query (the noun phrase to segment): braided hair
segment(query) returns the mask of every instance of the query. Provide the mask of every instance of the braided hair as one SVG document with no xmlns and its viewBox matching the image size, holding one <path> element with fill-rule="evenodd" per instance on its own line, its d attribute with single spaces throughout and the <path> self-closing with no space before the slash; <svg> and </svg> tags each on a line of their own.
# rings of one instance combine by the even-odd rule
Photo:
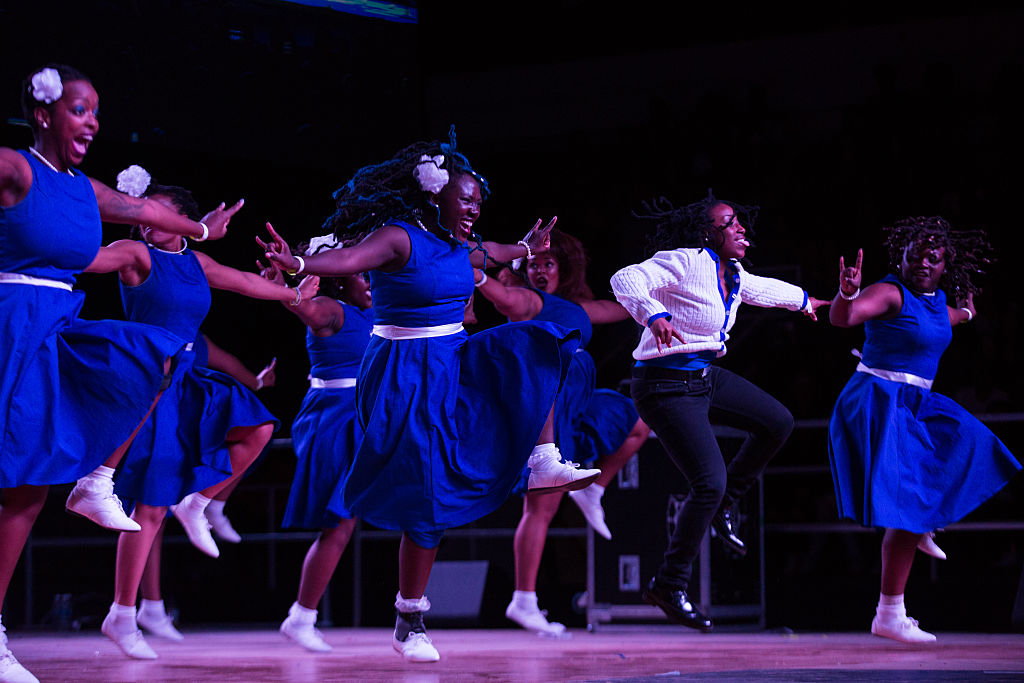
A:
<svg viewBox="0 0 1024 683">
<path fill-rule="evenodd" d="M 759 206 L 749 206 L 716 198 L 710 188 L 704 199 L 678 208 L 666 197 L 658 197 L 648 202 L 642 202 L 642 210 L 633 212 L 634 217 L 655 223 L 655 232 L 648 240 L 649 255 L 661 250 L 669 250 L 679 248 L 707 248 L 713 246 L 713 234 L 725 226 L 715 226 L 709 211 L 714 207 L 721 204 L 728 205 L 746 229 L 746 235 L 753 245 L 753 226 L 759 210 Z"/>
<path fill-rule="evenodd" d="M 954 231 L 946 220 L 938 216 L 926 217 L 910 217 L 897 221 L 891 226 L 882 227 L 886 237 L 885 245 L 888 251 L 890 272 L 899 277 L 899 267 L 907 248 L 917 243 L 925 243 L 929 248 L 945 248 L 945 268 L 939 284 L 951 301 L 964 301 L 968 294 L 981 291 L 971 277 L 984 274 L 983 268 L 992 262 L 992 247 L 984 230 Z"/>
<path fill-rule="evenodd" d="M 489 183 L 473 169 L 467 158 L 456 150 L 455 132 L 453 125 L 449 132 L 449 142 L 416 142 L 402 149 L 386 162 L 360 168 L 351 179 L 333 194 L 337 210 L 324 222 L 324 227 L 339 236 L 346 231 L 366 233 L 394 221 L 399 220 L 440 228 L 438 208 L 430 201 L 432 195 L 421 188 L 413 172 L 423 156 L 444 155 L 444 168 L 449 172 L 449 184 L 457 175 L 468 174 L 478 182 L 482 198 L 486 199 L 490 193 Z"/>
</svg>

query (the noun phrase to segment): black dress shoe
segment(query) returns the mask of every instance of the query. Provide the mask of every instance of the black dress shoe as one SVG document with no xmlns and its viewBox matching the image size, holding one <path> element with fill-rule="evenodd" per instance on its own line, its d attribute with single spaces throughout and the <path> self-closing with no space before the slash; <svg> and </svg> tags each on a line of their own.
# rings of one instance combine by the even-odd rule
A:
<svg viewBox="0 0 1024 683">
<path fill-rule="evenodd" d="M 688 598 L 685 591 L 665 588 L 657 584 L 656 579 L 652 578 L 648 586 L 642 593 L 642 598 L 648 603 L 658 607 L 672 620 L 685 626 L 708 632 L 712 630 L 713 624 L 709 618 L 698 611 Z"/>
<path fill-rule="evenodd" d="M 735 533 L 734 516 L 734 512 L 731 506 L 723 506 L 713 518 L 711 525 L 713 530 L 725 545 L 741 556 L 745 556 L 747 549 L 744 543 Z"/>
</svg>

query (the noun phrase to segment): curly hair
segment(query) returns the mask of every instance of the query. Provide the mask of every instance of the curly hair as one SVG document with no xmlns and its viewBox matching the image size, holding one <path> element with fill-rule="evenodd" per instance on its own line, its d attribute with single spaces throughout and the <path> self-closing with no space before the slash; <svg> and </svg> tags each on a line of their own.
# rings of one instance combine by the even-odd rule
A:
<svg viewBox="0 0 1024 683">
<path fill-rule="evenodd" d="M 550 249 L 549 254 L 557 261 L 559 276 L 559 285 L 554 294 L 574 302 L 594 299 L 593 293 L 586 281 L 586 269 L 588 258 L 585 250 L 582 244 L 577 238 L 557 229 L 553 229 L 550 234 Z"/>
<path fill-rule="evenodd" d="M 924 243 L 933 248 L 945 248 L 945 268 L 939 285 L 951 300 L 959 302 L 965 300 L 968 294 L 981 291 L 979 287 L 971 278 L 986 273 L 982 268 L 992 263 L 992 248 L 984 230 L 954 231 L 948 221 L 939 216 L 925 217 L 910 217 L 897 221 L 891 226 L 882 227 L 886 237 L 885 245 L 888 251 L 890 272 L 899 277 L 899 268 L 907 247 L 917 243 Z"/>
<path fill-rule="evenodd" d="M 710 188 L 704 199 L 678 208 L 666 197 L 658 197 L 648 202 L 642 202 L 642 211 L 633 211 L 633 216 L 641 220 L 655 222 L 655 232 L 648 240 L 648 249 L 649 255 L 661 250 L 669 250 L 679 248 L 706 248 L 712 245 L 712 236 L 716 230 L 721 230 L 714 222 L 710 215 L 710 210 L 715 206 L 722 204 L 729 206 L 746 229 L 746 235 L 753 245 L 753 227 L 760 207 L 743 205 L 730 201 L 716 198 Z"/>
<path fill-rule="evenodd" d="M 38 132 L 37 123 L 32 113 L 38 106 L 51 111 L 55 103 L 47 104 L 36 100 L 32 94 L 31 78 L 44 69 L 51 68 L 57 71 L 63 84 L 78 80 L 83 80 L 91 83 L 91 79 L 79 70 L 67 65 L 56 63 L 48 63 L 32 71 L 22 82 L 20 99 L 23 115 L 34 134 Z"/>
<path fill-rule="evenodd" d="M 422 156 L 444 155 L 444 165 L 452 181 L 456 175 L 468 174 L 478 182 L 482 198 L 486 199 L 490 193 L 489 183 L 473 169 L 467 158 L 456 150 L 455 134 L 453 125 L 449 132 L 449 142 L 416 142 L 402 149 L 386 162 L 360 168 L 351 179 L 333 194 L 337 210 L 324 222 L 324 227 L 339 236 L 346 231 L 369 232 L 395 220 L 404 220 L 414 223 L 418 222 L 440 227 L 438 208 L 430 201 L 431 195 L 422 189 L 413 173 Z"/>
<path fill-rule="evenodd" d="M 343 277 L 330 277 L 320 276 L 319 293 L 336 300 L 343 299 Z M 356 245 L 364 239 L 366 235 L 362 233 L 344 235 L 342 239 L 337 240 L 334 244 L 320 244 L 313 253 L 319 253 L 338 248 L 349 248 Z M 300 254 L 307 254 L 310 242 L 306 241 L 297 245 L 295 253 Z"/>
</svg>

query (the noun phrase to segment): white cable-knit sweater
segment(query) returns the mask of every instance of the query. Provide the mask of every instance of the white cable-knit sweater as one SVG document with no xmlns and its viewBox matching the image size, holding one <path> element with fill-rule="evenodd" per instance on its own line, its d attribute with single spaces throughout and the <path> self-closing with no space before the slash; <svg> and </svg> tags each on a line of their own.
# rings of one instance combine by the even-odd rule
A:
<svg viewBox="0 0 1024 683">
<path fill-rule="evenodd" d="M 725 354 L 729 331 L 735 322 L 737 310 L 741 302 L 763 307 L 782 307 L 792 310 L 807 310 L 809 298 L 803 289 L 780 280 L 753 275 L 745 271 L 737 260 L 731 261 L 735 285 L 727 300 L 723 300 L 718 278 L 718 256 L 707 249 L 683 248 L 658 253 L 644 262 L 623 268 L 612 276 L 611 284 L 615 297 L 644 329 L 639 344 L 632 354 L 636 360 L 645 360 L 676 353 L 691 353 L 713 350 L 721 357 Z M 675 342 L 659 354 L 656 341 L 648 325 L 651 317 L 667 313 L 671 316 L 671 321 L 686 343 Z"/>
</svg>

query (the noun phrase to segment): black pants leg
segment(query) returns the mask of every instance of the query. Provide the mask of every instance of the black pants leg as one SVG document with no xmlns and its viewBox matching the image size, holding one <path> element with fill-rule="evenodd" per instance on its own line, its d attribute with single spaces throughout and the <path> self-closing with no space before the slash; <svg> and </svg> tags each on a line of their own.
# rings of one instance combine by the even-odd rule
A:
<svg viewBox="0 0 1024 683">
<path fill-rule="evenodd" d="M 724 369 L 712 367 L 705 377 L 686 380 L 634 379 L 630 390 L 641 418 L 654 430 L 669 456 L 690 483 L 690 492 L 676 519 L 675 529 L 656 577 L 659 583 L 668 588 L 687 589 L 701 540 L 724 499 L 731 502 L 743 495 L 785 441 L 792 429 L 793 419 L 788 410 L 772 397 L 748 381 Z M 727 468 L 711 426 L 711 420 L 747 431 L 748 435 L 737 454 Z"/>
</svg>

